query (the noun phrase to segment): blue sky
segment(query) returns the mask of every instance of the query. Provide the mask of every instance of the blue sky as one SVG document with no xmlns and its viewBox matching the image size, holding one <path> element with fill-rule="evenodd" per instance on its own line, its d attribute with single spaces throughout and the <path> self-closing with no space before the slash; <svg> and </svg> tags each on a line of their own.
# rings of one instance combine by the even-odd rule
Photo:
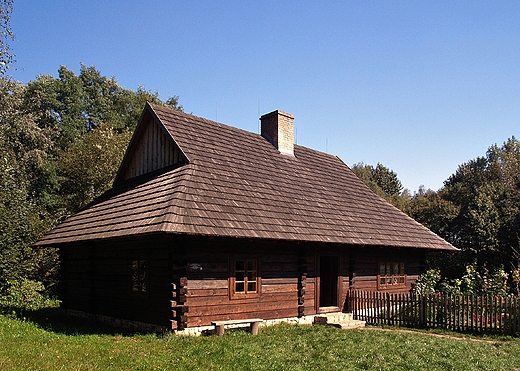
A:
<svg viewBox="0 0 520 371">
<path fill-rule="evenodd" d="M 513 135 L 519 138 L 520 102 L 520 1 L 234 1 L 67 1 L 63 0 L 29 1 L 15 0 L 11 23 L 16 39 L 11 45 L 17 61 L 11 75 L 25 83 L 42 74 L 56 75 L 62 64 L 79 73 L 80 63 L 94 66 L 105 76 L 115 76 L 120 85 L 133 90 L 140 86 L 159 93 L 162 100 L 177 94 L 186 112 L 258 133 L 258 116 L 278 109 L 294 114 L 298 144 L 337 155 L 348 165 L 360 162 L 375 165 L 379 162 L 396 172 L 403 185 L 414 192 L 422 185 L 437 191 L 459 165 L 486 153 L 491 144 L 501 144 Z"/>
</svg>

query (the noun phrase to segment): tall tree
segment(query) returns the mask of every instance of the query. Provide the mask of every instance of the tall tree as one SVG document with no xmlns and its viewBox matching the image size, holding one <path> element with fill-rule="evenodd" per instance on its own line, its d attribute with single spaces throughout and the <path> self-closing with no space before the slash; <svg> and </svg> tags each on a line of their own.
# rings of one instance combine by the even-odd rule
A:
<svg viewBox="0 0 520 371">
<path fill-rule="evenodd" d="M 13 0 L 0 0 L 0 77 L 4 77 L 7 71 L 14 60 L 14 55 L 11 51 L 9 44 L 9 40 L 14 40 L 14 35 L 11 29 L 10 25 L 11 15 L 13 8 Z"/>
<path fill-rule="evenodd" d="M 18 283 L 23 279 L 42 282 L 49 287 L 56 282 L 56 270 L 57 256 L 52 249 L 33 250 L 29 246 L 46 231 L 55 220 L 56 214 L 55 202 L 57 198 L 54 194 L 57 188 L 49 154 L 52 144 L 49 133 L 38 127 L 32 115 L 26 112 L 24 96 L 25 87 L 9 79 L 0 78 L 0 236 L 0 296 L 5 295 L 11 286 Z"/>
<path fill-rule="evenodd" d="M 166 103 L 160 100 L 157 93 L 152 93 L 142 88 L 133 91 L 120 87 L 115 79 L 102 76 L 95 68 L 82 65 L 79 76 L 62 65 L 58 78 L 44 74 L 24 86 L 11 79 L 0 77 L 0 307 L 13 290 L 37 290 L 51 288 L 56 285 L 58 262 L 56 251 L 49 249 L 31 249 L 31 244 L 68 215 L 76 211 L 110 188 L 132 133 L 146 102 L 152 102 L 182 110 L 178 103 L 178 97 L 172 97 Z"/>
<path fill-rule="evenodd" d="M 513 256 L 513 250 L 518 249 L 518 237 L 520 233 L 520 142 L 513 136 L 505 142 L 501 147 L 494 145 L 488 149 L 486 156 L 478 158 L 460 166 L 455 173 L 445 182 L 446 192 L 444 198 L 460 206 L 460 213 L 454 221 L 453 228 L 458 237 L 458 244 L 465 252 L 481 266 L 485 265 L 493 267 L 502 266 L 510 268 Z"/>
<path fill-rule="evenodd" d="M 58 173 L 61 178 L 61 193 L 68 213 L 74 213 L 110 188 L 114 180 L 126 149 L 133 133 L 129 130 L 119 132 L 106 124 L 102 124 L 85 135 L 59 154 Z"/>
<path fill-rule="evenodd" d="M 445 181 L 444 186 L 438 193 L 431 191 L 421 191 L 413 197 L 410 203 L 410 213 L 415 219 L 429 227 L 461 250 L 461 254 L 442 261 L 443 266 L 458 267 L 461 271 L 466 266 L 473 265 L 482 273 L 503 268 L 510 270 L 520 267 L 519 241 L 520 231 L 520 142 L 513 136 L 500 146 L 496 145 L 491 146 L 484 157 L 479 157 L 459 166 L 456 172 Z"/>
<path fill-rule="evenodd" d="M 108 78 L 104 76 L 93 66 L 87 67 L 81 63 L 80 74 L 76 74 L 65 66 L 59 67 L 58 78 L 48 75 L 41 75 L 35 80 L 28 83 L 28 96 L 38 103 L 33 106 L 34 112 L 38 117 L 38 123 L 40 127 L 53 128 L 57 134 L 56 142 L 60 149 L 64 149 L 90 131 L 96 128 L 103 123 L 109 123 L 112 128 L 121 131 L 127 128 L 134 129 L 146 102 L 167 105 L 174 109 L 182 110 L 182 106 L 178 105 L 178 97 L 169 98 L 165 104 L 160 100 L 157 93 L 153 93 L 140 86 L 135 92 L 124 88 L 119 85 L 114 77 Z"/>
<path fill-rule="evenodd" d="M 357 163 L 351 167 L 352 171 L 368 186 L 378 195 L 403 211 L 407 209 L 410 197 L 407 190 L 403 191 L 403 187 L 396 173 L 379 163 L 375 167 L 362 163 Z"/>
</svg>

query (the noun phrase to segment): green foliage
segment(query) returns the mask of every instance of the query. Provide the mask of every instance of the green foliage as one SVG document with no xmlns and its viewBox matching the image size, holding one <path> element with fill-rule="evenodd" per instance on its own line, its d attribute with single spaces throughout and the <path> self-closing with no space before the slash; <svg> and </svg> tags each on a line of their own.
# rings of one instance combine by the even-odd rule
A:
<svg viewBox="0 0 520 371">
<path fill-rule="evenodd" d="M 65 66 L 59 67 L 58 78 L 48 75 L 41 75 L 35 80 L 28 83 L 27 90 L 27 96 L 35 102 L 32 108 L 40 127 L 52 128 L 58 135 L 56 139 L 59 148 L 65 149 L 88 132 L 98 127 L 104 123 L 121 132 L 126 128 L 134 129 L 146 102 L 166 105 L 174 109 L 182 110 L 182 106 L 178 106 L 178 97 L 169 98 L 165 104 L 158 97 L 158 93 L 153 93 L 140 86 L 136 92 L 120 87 L 115 78 L 108 78 L 104 76 L 93 66 L 87 67 L 81 63 L 80 74 L 76 74 Z"/>
<path fill-rule="evenodd" d="M 0 294 L 0 309 L 9 314 L 21 315 L 27 311 L 32 311 L 50 307 L 55 305 L 55 301 L 50 299 L 45 293 L 46 289 L 43 283 L 24 278 L 14 281 L 8 281 L 6 285 L 3 288 L 2 296 Z"/>
<path fill-rule="evenodd" d="M 501 267 L 495 270 L 490 274 L 486 269 L 481 275 L 473 264 L 465 267 L 465 271 L 461 278 L 450 279 L 442 277 L 440 269 L 430 269 L 420 275 L 411 292 L 421 295 L 426 295 L 439 292 L 456 295 L 478 295 L 487 294 L 500 297 L 506 297 L 509 293 L 508 280 L 509 276 Z"/>
<path fill-rule="evenodd" d="M 125 130 L 120 133 L 107 125 L 102 124 L 97 128 L 92 130 L 59 154 L 58 172 L 61 177 L 61 191 L 68 211 L 73 213 L 86 205 L 111 187 L 124 154 L 132 135 L 131 131 Z"/>
<path fill-rule="evenodd" d="M 456 245 L 463 250 L 466 260 L 476 262 L 478 270 L 487 265 L 491 270 L 505 265 L 513 269 L 518 265 L 513 260 L 513 249 L 518 249 L 518 237 L 520 230 L 520 144 L 513 136 L 500 147 L 495 145 L 489 148 L 486 157 L 478 158 L 460 166 L 455 174 L 450 177 L 445 183 L 444 198 L 458 206 L 460 210 L 458 215 L 454 218 L 450 227 L 456 239 Z"/>
<path fill-rule="evenodd" d="M 439 284 L 441 280 L 441 273 L 439 269 L 429 269 L 424 273 L 419 276 L 412 290 L 413 293 L 419 295 L 427 295 L 432 294 L 437 291 Z"/>
<path fill-rule="evenodd" d="M 14 40 L 14 35 L 10 27 L 10 22 L 11 16 L 13 9 L 13 0 L 0 0 L 0 77 L 6 76 L 5 75 L 10 66 L 14 61 L 14 56 L 10 50 L 10 47 L 8 41 L 10 40 Z"/>
<path fill-rule="evenodd" d="M 53 146 L 47 133 L 36 125 L 32 116 L 25 111 L 24 86 L 7 79 L 0 79 L 0 116 L 2 120 L 0 127 L 0 266 L 0 292 L 12 292 L 16 282 L 22 282 L 23 278 L 39 281 L 51 287 L 56 284 L 56 270 L 49 267 L 57 265 L 57 256 L 45 250 L 37 252 L 29 247 L 36 239 L 40 238 L 54 221 L 53 204 L 57 198 L 51 195 L 56 190 L 48 150 Z M 41 267 L 47 270 L 44 274 Z"/>
<path fill-rule="evenodd" d="M 410 199 L 408 191 L 403 189 L 402 185 L 395 172 L 378 163 L 375 167 L 361 163 L 359 163 L 352 166 L 351 170 L 376 194 L 404 212 L 408 208 L 408 204 Z"/>
<path fill-rule="evenodd" d="M 178 103 L 178 97 L 172 97 L 165 103 L 159 100 L 157 93 L 152 93 L 140 87 L 135 92 L 119 86 L 114 78 L 105 77 L 93 67 L 82 66 L 79 75 L 61 65 L 58 78 L 48 75 L 42 75 L 25 85 L 0 76 L 0 293 L 4 300 L 11 300 L 13 305 L 24 305 L 29 308 L 40 301 L 40 293 L 45 297 L 56 295 L 57 289 L 59 261 L 57 251 L 51 248 L 34 249 L 30 246 L 48 230 L 110 188 L 114 179 L 133 130 L 147 101 L 182 110 Z"/>
</svg>

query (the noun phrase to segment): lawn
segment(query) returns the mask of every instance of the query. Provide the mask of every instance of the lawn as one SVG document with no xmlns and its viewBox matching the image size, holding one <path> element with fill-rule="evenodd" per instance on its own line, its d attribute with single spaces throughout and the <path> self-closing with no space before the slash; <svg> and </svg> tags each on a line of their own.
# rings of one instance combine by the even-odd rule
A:
<svg viewBox="0 0 520 371">
<path fill-rule="evenodd" d="M 490 339 L 440 337 L 429 333 L 413 332 L 372 328 L 345 331 L 331 327 L 282 325 L 265 328 L 261 328 L 258 336 L 253 336 L 243 331 L 227 333 L 222 337 L 182 337 L 171 335 L 118 334 L 104 328 L 98 328 L 88 324 L 60 318 L 49 312 L 22 320 L 0 315 L 0 370 L 246 370 L 511 370 L 520 367 L 520 340 L 511 338 Z"/>
</svg>

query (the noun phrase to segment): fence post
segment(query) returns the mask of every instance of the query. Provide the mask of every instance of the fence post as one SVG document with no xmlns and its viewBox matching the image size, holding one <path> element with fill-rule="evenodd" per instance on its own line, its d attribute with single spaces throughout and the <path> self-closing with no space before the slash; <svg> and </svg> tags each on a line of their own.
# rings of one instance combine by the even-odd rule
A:
<svg viewBox="0 0 520 371">
<path fill-rule="evenodd" d="M 417 295 L 419 310 L 419 324 L 422 328 L 426 326 L 426 295 Z"/>
<path fill-rule="evenodd" d="M 386 324 L 389 325 L 390 325 L 390 317 L 391 319 L 390 313 L 391 309 L 390 298 L 390 294 L 388 293 L 387 292 L 385 296 L 386 304 Z"/>
</svg>

